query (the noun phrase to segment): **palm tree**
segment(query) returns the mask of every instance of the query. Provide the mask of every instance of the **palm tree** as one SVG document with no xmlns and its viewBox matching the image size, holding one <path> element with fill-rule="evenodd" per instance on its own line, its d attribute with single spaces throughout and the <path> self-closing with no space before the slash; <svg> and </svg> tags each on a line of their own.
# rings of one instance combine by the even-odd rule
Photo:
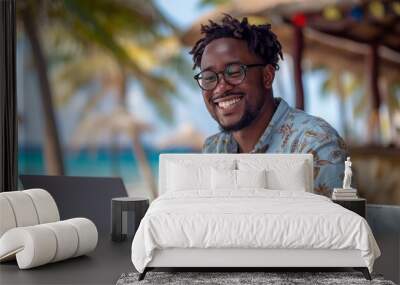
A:
<svg viewBox="0 0 400 285">
<path fill-rule="evenodd" d="M 341 128 L 343 132 L 343 136 L 345 140 L 349 140 L 349 128 L 347 123 L 346 110 L 346 101 L 358 91 L 361 89 L 361 78 L 355 74 L 345 73 L 336 69 L 327 70 L 327 76 L 321 87 L 321 93 L 322 97 L 324 97 L 331 93 L 336 94 L 339 100 L 339 116 Z M 365 99 L 364 97 L 357 103 L 357 108 L 365 108 Z M 360 114 L 358 110 L 357 111 L 356 116 Z"/>
<path fill-rule="evenodd" d="M 34 14 L 35 11 L 32 2 L 17 2 L 18 14 L 31 45 L 33 56 L 39 79 L 39 83 L 41 92 L 42 106 L 44 113 L 45 129 L 45 137 L 44 148 L 47 171 L 50 174 L 64 174 L 64 168 L 63 159 L 60 141 L 58 136 L 53 104 L 52 93 L 52 89 L 47 75 L 48 73 L 46 60 L 41 43 L 37 23 Z"/>
<path fill-rule="evenodd" d="M 152 197 L 156 197 L 156 185 L 140 139 L 141 133 L 150 129 L 147 125 L 129 113 L 127 98 L 127 82 L 128 76 L 135 76 L 135 74 L 124 68 L 111 57 L 99 50 L 90 50 L 61 65 L 54 73 L 54 81 L 59 86 L 58 93 L 59 104 L 65 104 L 72 96 L 76 96 L 78 90 L 84 87 L 100 83 L 96 89 L 92 88 L 93 92 L 88 97 L 81 113 L 80 121 L 74 138 L 82 138 L 89 133 L 92 140 L 97 138 L 95 131 L 99 133 L 108 133 L 112 139 L 112 134 L 124 134 L 130 137 L 134 154 L 138 161 L 139 167 Z M 155 48 L 142 49 L 129 43 L 125 43 L 128 52 L 139 68 L 148 70 L 148 71 L 157 69 L 159 64 L 167 66 L 176 61 L 176 56 L 179 49 L 177 44 L 170 44 L 175 40 L 172 38 L 160 40 L 156 46 L 164 51 L 164 56 Z M 162 78 L 155 77 L 153 81 L 160 81 L 157 85 L 147 89 L 146 95 L 152 98 L 164 119 L 168 121 L 172 120 L 172 111 L 167 95 L 176 95 L 171 81 L 168 77 Z M 96 114 L 95 107 L 109 92 L 116 96 L 116 103 L 111 114 Z M 160 96 L 161 92 L 166 92 L 164 96 Z M 158 58 L 159 62 L 154 59 Z"/>
<path fill-rule="evenodd" d="M 48 63 L 43 39 L 44 29 L 49 30 L 55 27 L 62 28 L 68 37 L 79 43 L 84 47 L 95 46 L 107 51 L 112 57 L 137 75 L 137 79 L 141 81 L 145 90 L 157 96 L 162 96 L 161 89 L 154 88 L 154 85 L 162 84 L 166 86 L 163 78 L 157 78 L 142 70 L 132 61 L 125 49 L 117 39 L 122 35 L 135 35 L 135 38 L 142 38 L 150 41 L 162 37 L 162 32 L 161 26 L 167 27 L 173 33 L 179 32 L 160 12 L 152 1 L 117 1 L 99 0 L 95 1 L 83 0 L 57 0 L 53 1 L 39 0 L 22 0 L 17 2 L 17 18 L 22 25 L 31 45 L 35 64 L 39 78 L 41 99 L 45 118 L 45 143 L 44 147 L 47 170 L 49 174 L 64 174 L 62 150 L 55 120 L 52 86 L 48 76 Z M 152 101 L 158 102 L 156 96 Z"/>
<path fill-rule="evenodd" d="M 354 117 L 360 117 L 371 112 L 371 104 L 370 99 L 371 95 L 365 87 L 365 77 L 361 74 L 347 71 L 345 72 L 335 69 L 322 68 L 327 72 L 327 76 L 322 85 L 321 92 L 321 96 L 326 96 L 329 94 L 336 94 L 339 99 L 339 106 L 340 120 L 345 139 L 349 139 L 350 130 L 345 115 L 345 108 L 346 102 L 350 97 L 355 96 L 355 104 L 353 110 Z M 382 78 L 382 103 L 386 103 L 388 107 L 388 117 L 392 118 L 396 112 L 399 112 L 400 108 L 400 104 L 396 93 L 400 88 L 400 81 L 399 74 L 385 74 Z M 376 117 L 381 114 L 374 114 L 373 109 L 368 122 L 368 138 L 371 139 L 376 131 Z M 379 134 L 382 140 L 384 130 L 381 129 Z M 318 67 L 313 70 L 321 69 L 321 67 Z M 386 129 L 391 128 L 388 125 Z"/>
<path fill-rule="evenodd" d="M 146 95 L 157 108 L 163 117 L 170 121 L 172 120 L 172 110 L 166 95 L 172 95 L 175 91 L 174 84 L 166 77 L 145 69 L 134 59 L 125 46 L 124 40 L 131 37 L 131 48 L 135 40 L 142 47 L 151 49 L 165 37 L 166 31 L 170 34 L 179 34 L 178 29 L 163 16 L 152 1 L 109 1 L 105 0 L 91 1 L 86 0 L 44 1 L 25 0 L 18 2 L 18 17 L 21 21 L 32 47 L 36 66 L 40 78 L 41 96 L 45 115 L 46 129 L 45 152 L 48 172 L 52 174 L 60 174 L 64 173 L 61 147 L 55 120 L 53 100 L 53 94 L 47 70 L 48 65 L 45 54 L 44 47 L 46 43 L 39 39 L 41 35 L 57 29 L 61 30 L 66 37 L 79 45 L 81 49 L 86 50 L 96 48 L 108 54 L 120 67 L 122 80 L 120 86 L 121 106 L 127 106 L 124 103 L 127 74 L 134 76 L 144 89 Z M 145 158 L 143 150 L 140 146 L 138 135 L 132 134 L 133 148 L 143 170 L 146 174 Z M 179 56 L 170 58 L 170 63 L 182 64 L 182 60 Z M 43 18 L 47 21 L 44 30 L 40 29 Z M 156 189 L 152 189 L 153 194 Z"/>
</svg>

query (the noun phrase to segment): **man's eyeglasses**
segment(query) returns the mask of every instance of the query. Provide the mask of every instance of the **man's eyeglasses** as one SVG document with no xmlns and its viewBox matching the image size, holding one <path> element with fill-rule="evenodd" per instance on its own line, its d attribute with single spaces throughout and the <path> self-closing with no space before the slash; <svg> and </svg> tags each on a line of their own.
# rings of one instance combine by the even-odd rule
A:
<svg viewBox="0 0 400 285">
<path fill-rule="evenodd" d="M 214 89 L 218 84 L 220 80 L 219 74 L 222 73 L 225 81 L 226 82 L 232 85 L 238 85 L 243 82 L 246 76 L 247 69 L 253 67 L 259 67 L 267 65 L 265 64 L 247 64 L 234 63 L 226 66 L 224 70 L 220 72 L 215 72 L 210 70 L 206 70 L 201 72 L 194 76 L 194 79 L 197 81 L 200 88 L 206 91 L 210 91 Z"/>
</svg>

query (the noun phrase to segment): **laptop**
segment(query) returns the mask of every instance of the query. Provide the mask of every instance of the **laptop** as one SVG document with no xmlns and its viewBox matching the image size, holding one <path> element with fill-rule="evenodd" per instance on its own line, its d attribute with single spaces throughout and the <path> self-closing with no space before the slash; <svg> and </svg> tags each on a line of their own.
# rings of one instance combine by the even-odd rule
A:
<svg viewBox="0 0 400 285">
<path fill-rule="evenodd" d="M 94 222 L 99 232 L 110 232 L 111 216 L 111 199 L 117 197 L 128 197 L 127 192 L 121 178 L 117 177 L 89 177 L 67 176 L 28 175 L 19 175 L 20 179 L 25 189 L 36 188 L 40 188 L 44 189 L 50 193 L 54 199 L 58 207 L 61 220 L 79 217 L 84 217 L 89 219 Z"/>
</svg>

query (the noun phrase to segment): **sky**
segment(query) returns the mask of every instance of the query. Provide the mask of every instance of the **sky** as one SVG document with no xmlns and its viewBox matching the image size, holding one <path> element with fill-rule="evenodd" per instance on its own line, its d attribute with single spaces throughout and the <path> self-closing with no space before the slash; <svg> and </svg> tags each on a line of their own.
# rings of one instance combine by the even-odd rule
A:
<svg viewBox="0 0 400 285">
<path fill-rule="evenodd" d="M 212 10 L 212 7 L 208 6 L 204 7 L 205 6 L 201 7 L 198 0 L 155 0 L 156 3 L 161 9 L 172 21 L 182 29 L 190 27 L 193 22 L 201 16 Z"/>
</svg>

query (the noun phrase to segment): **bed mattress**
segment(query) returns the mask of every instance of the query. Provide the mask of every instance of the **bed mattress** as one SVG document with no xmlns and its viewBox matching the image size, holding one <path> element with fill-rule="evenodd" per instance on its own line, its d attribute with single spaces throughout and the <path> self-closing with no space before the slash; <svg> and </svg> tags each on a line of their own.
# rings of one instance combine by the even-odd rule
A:
<svg viewBox="0 0 400 285">
<path fill-rule="evenodd" d="M 175 248 L 180 249 L 320 249 L 343 250 L 359 250 L 367 268 L 372 272 L 374 260 L 380 255 L 380 251 L 365 219 L 358 215 L 332 202 L 329 198 L 311 193 L 298 191 L 286 191 L 259 189 L 243 189 L 239 191 L 221 191 L 217 192 L 191 191 L 168 192 L 155 199 L 141 222 L 132 244 L 132 261 L 136 269 L 141 273 L 152 260 L 156 250 L 171 249 Z"/>
</svg>

